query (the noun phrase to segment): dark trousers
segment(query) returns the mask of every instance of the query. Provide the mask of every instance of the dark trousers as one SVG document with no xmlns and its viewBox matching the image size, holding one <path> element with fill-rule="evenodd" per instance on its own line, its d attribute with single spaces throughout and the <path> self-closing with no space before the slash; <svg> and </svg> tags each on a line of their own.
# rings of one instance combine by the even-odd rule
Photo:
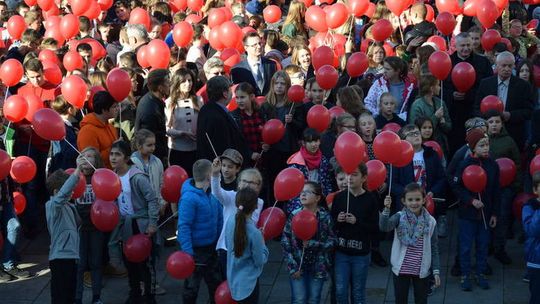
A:
<svg viewBox="0 0 540 304">
<path fill-rule="evenodd" d="M 227 251 L 223 249 L 219 249 L 217 250 L 219 262 L 223 280 L 227 280 Z"/>
<path fill-rule="evenodd" d="M 99 299 L 101 294 L 102 274 L 102 268 L 103 262 L 102 249 L 104 241 L 104 236 L 102 231 L 80 231 L 80 242 L 79 246 L 80 258 L 78 267 L 77 282 L 77 290 L 76 299 L 82 299 L 84 287 L 83 286 L 83 276 L 85 271 L 90 271 L 92 280 L 92 294 L 94 299 Z"/>
<path fill-rule="evenodd" d="M 424 278 L 422 279 L 417 276 L 407 275 L 401 275 L 397 276 L 393 273 L 393 278 L 395 294 L 395 304 L 407 304 L 410 284 L 412 283 L 413 287 L 415 303 L 418 304 L 426 304 L 428 295 L 429 283 L 429 277 Z"/>
<path fill-rule="evenodd" d="M 151 275 L 150 270 L 151 265 L 150 264 L 149 258 L 144 261 L 139 263 L 135 263 L 128 261 L 124 255 L 123 257 L 124 261 L 128 274 L 128 279 L 130 290 L 128 303 L 138 304 L 139 303 L 149 303 L 147 304 L 155 303 L 153 292 Z M 132 223 L 133 235 L 138 234 L 139 230 L 135 220 L 133 220 Z M 140 282 L 143 282 L 144 286 L 145 294 L 145 301 L 143 300 L 141 287 Z"/>
<path fill-rule="evenodd" d="M 257 280 L 257 282 L 254 289 L 250 295 L 246 298 L 238 301 L 235 301 L 239 304 L 257 304 L 259 299 L 259 283 Z"/>
<path fill-rule="evenodd" d="M 511 224 L 512 220 L 512 206 L 515 195 L 514 191 L 510 187 L 506 187 L 501 189 L 500 194 L 500 214 L 497 220 L 497 225 L 495 231 L 494 246 L 497 251 L 505 251 L 506 241 L 506 234 Z"/>
<path fill-rule="evenodd" d="M 169 163 L 172 167 L 172 165 L 177 165 L 181 167 L 187 172 L 188 176 L 192 176 L 192 169 L 193 165 L 196 160 L 196 151 L 182 151 L 171 149 L 170 150 Z"/>
<path fill-rule="evenodd" d="M 58 304 L 74 304 L 75 299 L 77 272 L 77 259 L 54 259 L 49 262 L 51 273 L 51 303 Z"/>
<path fill-rule="evenodd" d="M 528 267 L 527 269 L 529 276 L 530 281 L 529 282 L 529 288 L 531 296 L 530 299 L 529 303 L 531 304 L 535 304 L 540 303 L 540 269 L 536 268 Z"/>
<path fill-rule="evenodd" d="M 265 176 L 267 189 L 267 197 L 266 204 L 265 208 L 273 205 L 275 200 L 273 189 L 274 181 L 277 176 L 283 169 L 287 168 L 287 159 L 291 156 L 292 152 L 283 152 L 271 149 L 268 151 L 263 153 L 263 157 L 264 171 L 266 172 Z M 280 203 L 279 207 L 282 207 Z"/>
<path fill-rule="evenodd" d="M 194 247 L 194 257 L 196 265 L 195 270 L 191 276 L 184 281 L 183 298 L 183 304 L 196 304 L 201 280 L 205 281 L 208 287 L 208 294 L 214 295 L 217 288 L 222 281 L 222 280 L 217 253 L 215 249 L 215 245 L 209 245 L 211 246 L 198 247 Z M 213 295 L 210 298 L 210 303 L 215 303 Z"/>
</svg>

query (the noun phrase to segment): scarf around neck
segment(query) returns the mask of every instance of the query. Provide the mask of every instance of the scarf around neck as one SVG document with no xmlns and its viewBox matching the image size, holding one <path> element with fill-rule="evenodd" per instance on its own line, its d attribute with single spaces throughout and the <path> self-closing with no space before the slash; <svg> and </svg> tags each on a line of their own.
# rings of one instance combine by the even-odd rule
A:
<svg viewBox="0 0 540 304">
<path fill-rule="evenodd" d="M 319 148 L 315 154 L 311 154 L 303 145 L 300 150 L 300 152 L 305 161 L 307 167 L 309 171 L 320 168 L 319 167 L 322 159 L 322 154 Z"/>
<path fill-rule="evenodd" d="M 421 214 L 417 216 L 407 208 L 404 208 L 400 216 L 400 220 L 398 226 L 396 230 L 398 238 L 403 244 L 407 246 L 411 246 L 416 245 L 420 237 L 428 235 L 429 231 L 429 216 L 427 211 L 424 207 Z"/>
</svg>

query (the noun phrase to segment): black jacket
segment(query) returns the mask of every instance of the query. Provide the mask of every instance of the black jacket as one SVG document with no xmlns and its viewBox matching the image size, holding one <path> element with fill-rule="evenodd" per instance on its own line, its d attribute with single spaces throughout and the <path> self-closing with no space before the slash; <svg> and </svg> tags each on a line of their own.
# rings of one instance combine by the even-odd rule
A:
<svg viewBox="0 0 540 304">
<path fill-rule="evenodd" d="M 167 143 L 166 128 L 165 103 L 150 92 L 147 92 L 141 99 L 137 107 L 135 122 L 135 131 L 142 129 L 147 129 L 153 132 L 156 138 L 156 146 L 154 155 L 160 159 L 165 166 L 168 153 Z"/>
<path fill-rule="evenodd" d="M 234 84 L 237 84 L 242 82 L 246 82 L 251 84 L 255 90 L 256 96 L 262 96 L 267 94 L 270 88 L 271 80 L 273 76 L 277 69 L 275 62 L 262 56 L 261 60 L 262 62 L 264 85 L 262 92 L 258 87 L 247 59 L 243 60 L 231 69 L 231 77 Z"/>
</svg>

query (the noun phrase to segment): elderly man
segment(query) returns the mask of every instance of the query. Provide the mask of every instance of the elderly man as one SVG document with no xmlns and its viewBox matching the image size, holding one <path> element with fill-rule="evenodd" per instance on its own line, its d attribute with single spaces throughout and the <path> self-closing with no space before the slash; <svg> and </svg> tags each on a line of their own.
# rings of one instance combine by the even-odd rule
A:
<svg viewBox="0 0 540 304">
<path fill-rule="evenodd" d="M 132 24 L 127 26 L 126 35 L 127 33 L 128 42 L 126 46 L 117 54 L 117 62 L 121 61 L 120 60 L 120 56 L 125 53 L 131 51 L 136 54 L 139 48 L 146 44 L 149 40 L 147 31 L 144 25 L 138 24 Z"/>
<path fill-rule="evenodd" d="M 502 115 L 504 119 L 505 126 L 510 135 L 516 142 L 520 150 L 523 150 L 525 141 L 525 121 L 530 119 L 533 108 L 532 89 L 529 83 L 511 74 L 515 66 L 515 56 L 511 53 L 506 51 L 499 54 L 496 58 L 496 63 L 497 75 L 482 80 L 477 91 L 475 103 L 475 114 L 480 115 L 480 105 L 483 98 L 489 95 L 497 95 L 504 105 L 504 111 Z"/>
<path fill-rule="evenodd" d="M 207 80 L 207 81 L 216 76 L 221 76 L 225 75 L 224 62 L 220 59 L 216 57 L 212 57 L 207 60 L 204 64 L 203 68 L 204 74 Z M 200 96 L 203 100 L 204 104 L 208 103 L 208 99 L 207 88 L 206 84 L 200 88 L 196 95 Z"/>
</svg>

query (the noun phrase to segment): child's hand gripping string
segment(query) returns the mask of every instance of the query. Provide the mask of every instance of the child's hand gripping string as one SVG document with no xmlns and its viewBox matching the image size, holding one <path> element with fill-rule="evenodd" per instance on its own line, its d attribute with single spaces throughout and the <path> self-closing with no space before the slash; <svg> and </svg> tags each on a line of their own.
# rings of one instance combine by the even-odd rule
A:
<svg viewBox="0 0 540 304">
<path fill-rule="evenodd" d="M 392 203 L 392 199 L 390 195 L 387 195 L 384 200 L 384 205 L 386 209 L 390 210 L 391 208 Z"/>
</svg>

